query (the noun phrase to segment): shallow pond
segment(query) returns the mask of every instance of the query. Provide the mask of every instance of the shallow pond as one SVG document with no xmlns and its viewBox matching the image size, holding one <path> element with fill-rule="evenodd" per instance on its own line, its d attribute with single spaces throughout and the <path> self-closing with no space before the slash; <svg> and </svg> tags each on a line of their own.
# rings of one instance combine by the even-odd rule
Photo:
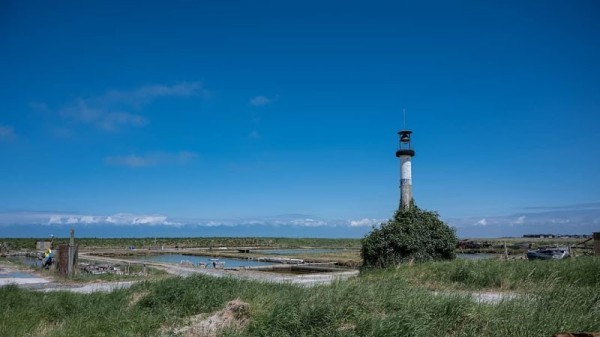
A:
<svg viewBox="0 0 600 337">
<path fill-rule="evenodd" d="M 0 272 L 0 278 L 33 278 L 37 277 L 33 275 L 28 273 L 18 272 L 14 272 L 4 273 Z"/>
<path fill-rule="evenodd" d="M 164 255 L 147 256 L 129 257 L 126 259 L 137 260 L 141 260 L 151 262 L 178 264 L 183 261 L 188 261 L 196 265 L 200 263 L 205 263 L 208 269 L 209 268 L 213 267 L 213 261 L 210 259 L 217 259 L 217 262 L 224 263 L 224 268 L 226 268 L 257 266 L 265 266 L 272 265 L 272 262 L 261 262 L 252 260 L 248 260 L 227 258 L 216 258 L 209 256 L 196 256 L 177 254 L 162 254 Z"/>
<path fill-rule="evenodd" d="M 498 255 L 496 254 L 483 253 L 469 254 L 459 253 L 458 255 L 457 253 L 457 258 L 462 259 L 471 260 L 475 260 L 492 259 L 494 258 Z"/>
<path fill-rule="evenodd" d="M 359 250 L 355 249 L 322 249 L 312 248 L 310 249 L 276 249 L 268 250 L 270 249 L 258 250 L 253 250 L 250 252 L 257 254 L 282 255 L 291 255 L 314 254 L 318 254 L 337 253 L 357 251 Z"/>
<path fill-rule="evenodd" d="M 37 258 L 33 257 L 25 256 L 14 256 L 12 257 L 8 257 L 7 260 L 10 261 L 21 263 L 23 263 L 29 266 L 36 267 L 41 267 L 41 260 Z"/>
</svg>

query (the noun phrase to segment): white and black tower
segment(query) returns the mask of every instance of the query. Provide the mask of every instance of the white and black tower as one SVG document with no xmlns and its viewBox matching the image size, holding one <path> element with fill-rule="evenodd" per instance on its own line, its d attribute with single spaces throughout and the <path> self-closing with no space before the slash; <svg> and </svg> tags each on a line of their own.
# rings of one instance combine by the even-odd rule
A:
<svg viewBox="0 0 600 337">
<path fill-rule="evenodd" d="M 415 156 L 415 152 L 412 148 L 411 143 L 411 137 L 412 131 L 408 130 L 402 130 L 398 132 L 399 138 L 399 148 L 396 152 L 396 157 L 400 158 L 400 171 L 401 175 L 400 184 L 400 189 L 401 193 L 400 200 L 400 209 L 406 209 L 410 207 L 412 203 L 412 188 L 411 165 L 411 158 Z"/>
</svg>

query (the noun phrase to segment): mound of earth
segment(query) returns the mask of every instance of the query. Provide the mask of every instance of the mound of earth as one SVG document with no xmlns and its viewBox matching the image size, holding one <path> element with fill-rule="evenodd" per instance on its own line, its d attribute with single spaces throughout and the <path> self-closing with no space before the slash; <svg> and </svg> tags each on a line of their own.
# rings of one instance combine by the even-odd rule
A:
<svg viewBox="0 0 600 337">
<path fill-rule="evenodd" d="M 200 314 L 195 316 L 190 317 L 188 325 L 178 328 L 173 331 L 176 335 L 184 337 L 216 337 L 221 330 L 226 329 L 243 329 L 249 322 L 249 317 L 248 313 L 249 309 L 249 304 L 237 299 L 227 303 L 226 308 L 214 313 L 208 317 L 204 314 Z"/>
</svg>

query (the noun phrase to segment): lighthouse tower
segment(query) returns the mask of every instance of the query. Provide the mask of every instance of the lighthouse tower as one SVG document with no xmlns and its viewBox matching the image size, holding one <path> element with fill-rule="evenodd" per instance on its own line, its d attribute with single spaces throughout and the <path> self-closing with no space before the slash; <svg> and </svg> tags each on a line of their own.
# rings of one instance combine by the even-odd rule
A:
<svg viewBox="0 0 600 337">
<path fill-rule="evenodd" d="M 400 209 L 406 209 L 410 207 L 412 200 L 412 188 L 411 165 L 411 158 L 415 155 L 415 151 L 411 147 L 411 138 L 412 131 L 408 130 L 400 130 L 398 133 L 400 139 L 399 144 L 399 148 L 396 152 L 396 157 L 400 158 L 401 183 L 400 186 L 401 193 L 400 202 Z"/>
</svg>

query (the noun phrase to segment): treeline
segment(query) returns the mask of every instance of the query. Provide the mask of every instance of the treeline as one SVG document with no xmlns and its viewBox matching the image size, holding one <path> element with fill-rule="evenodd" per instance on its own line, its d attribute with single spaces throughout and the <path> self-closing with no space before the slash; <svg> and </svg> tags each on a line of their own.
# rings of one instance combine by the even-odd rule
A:
<svg viewBox="0 0 600 337">
<path fill-rule="evenodd" d="M 183 248 L 206 247 L 212 248 L 227 247 L 248 247 L 281 248 L 316 247 L 337 248 L 360 248 L 360 239 L 303 238 L 276 238 L 254 237 L 241 238 L 227 237 L 199 237 L 177 238 L 159 238 L 150 237 L 146 238 L 75 238 L 76 243 L 81 248 L 116 248 L 157 249 L 162 247 L 167 248 Z M 6 246 L 11 250 L 35 250 L 37 241 L 48 241 L 48 238 L 0 238 L 0 243 Z M 54 238 L 53 243 L 55 247 L 60 244 L 65 244 L 69 242 L 69 238 Z"/>
<path fill-rule="evenodd" d="M 526 238 L 587 238 L 591 237 L 591 235 L 567 234 L 563 235 L 549 234 L 526 234 L 521 237 Z"/>
</svg>

